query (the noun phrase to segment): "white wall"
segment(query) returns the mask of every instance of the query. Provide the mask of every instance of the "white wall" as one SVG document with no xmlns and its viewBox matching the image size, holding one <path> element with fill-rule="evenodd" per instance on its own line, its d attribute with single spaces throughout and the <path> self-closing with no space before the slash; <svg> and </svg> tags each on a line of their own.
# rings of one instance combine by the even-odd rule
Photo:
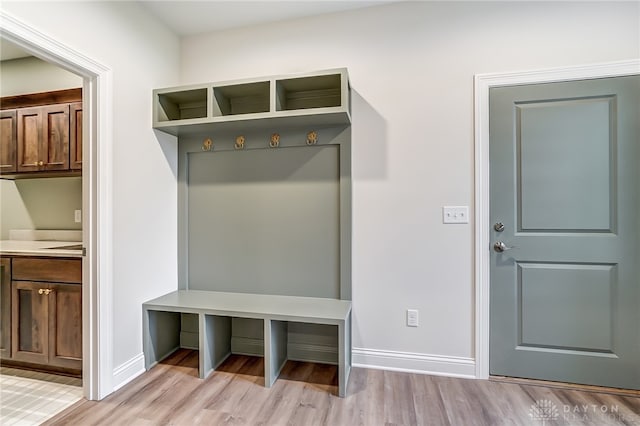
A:
<svg viewBox="0 0 640 426">
<path fill-rule="evenodd" d="M 473 375 L 474 334 L 473 225 L 443 225 L 441 209 L 443 205 L 473 205 L 473 75 L 479 73 L 514 71 L 637 58 L 640 53 L 640 3 L 514 2 L 406 2 L 331 15 L 183 38 L 180 80 L 185 84 L 342 67 L 348 67 L 353 91 L 353 255 L 354 361 L 371 365 Z M 414 308 L 420 310 L 420 327 L 405 327 L 405 309 Z"/>
<path fill-rule="evenodd" d="M 113 85 L 112 169 L 107 172 L 111 174 L 113 203 L 111 214 L 113 222 L 113 367 L 120 373 L 115 380 L 126 379 L 127 374 L 138 373 L 141 365 L 142 342 L 141 305 L 144 301 L 177 288 L 176 240 L 177 236 L 176 153 L 175 141 L 166 137 L 157 137 L 151 127 L 151 93 L 153 88 L 176 84 L 178 75 L 179 40 L 135 2 L 2 2 L 2 9 L 32 27 L 111 69 Z"/>
<path fill-rule="evenodd" d="M 0 97 L 74 88 L 82 87 L 83 82 L 82 78 L 61 68 L 35 57 L 27 57 L 0 62 Z"/>
<path fill-rule="evenodd" d="M 74 222 L 74 211 L 82 208 L 82 179 L 77 177 L 26 179 L 12 181 L 0 180 L 0 239 L 8 239 L 10 229 L 73 229 L 82 230 L 82 224 Z"/>
<path fill-rule="evenodd" d="M 82 209 L 82 191 L 81 178 L 30 179 L 21 181 L 0 180 L 0 239 L 8 239 L 9 229 L 82 229 L 82 225 L 74 222 L 74 209 Z M 34 57 L 29 57 L 0 62 L 0 97 L 58 90 L 82 87 L 82 78 L 63 69 Z"/>
</svg>

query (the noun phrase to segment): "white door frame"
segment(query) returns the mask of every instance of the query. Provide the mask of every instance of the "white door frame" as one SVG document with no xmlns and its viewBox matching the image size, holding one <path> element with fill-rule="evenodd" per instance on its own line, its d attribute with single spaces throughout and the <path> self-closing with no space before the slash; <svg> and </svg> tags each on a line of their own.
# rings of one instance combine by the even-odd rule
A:
<svg viewBox="0 0 640 426">
<path fill-rule="evenodd" d="M 83 240 L 88 254 L 83 259 L 83 295 L 82 299 L 83 319 L 83 384 L 84 394 L 87 399 L 101 399 L 113 391 L 112 342 L 112 228 L 111 222 L 112 200 L 111 134 L 112 86 L 110 69 L 30 26 L 4 11 L 0 11 L 0 36 L 20 46 L 25 50 L 46 61 L 83 77 L 83 171 L 82 184 L 83 206 Z"/>
<path fill-rule="evenodd" d="M 489 89 L 493 87 L 601 78 L 640 74 L 640 58 L 624 61 L 550 69 L 519 72 L 480 74 L 474 76 L 475 158 L 475 299 L 475 341 L 476 379 L 489 379 L 489 347 L 490 253 L 489 178 Z"/>
</svg>

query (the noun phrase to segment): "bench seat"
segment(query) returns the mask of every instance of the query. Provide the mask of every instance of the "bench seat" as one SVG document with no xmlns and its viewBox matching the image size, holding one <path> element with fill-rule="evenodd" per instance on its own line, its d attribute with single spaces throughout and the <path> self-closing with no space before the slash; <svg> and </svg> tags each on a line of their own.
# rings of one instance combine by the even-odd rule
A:
<svg viewBox="0 0 640 426">
<path fill-rule="evenodd" d="M 264 347 L 265 387 L 272 387 L 287 359 L 287 323 L 292 322 L 332 325 L 338 327 L 338 350 L 339 396 L 344 397 L 351 367 L 351 302 L 346 300 L 323 298 L 224 292 L 189 290 L 178 290 L 143 303 L 143 343 L 145 359 L 145 366 L 147 370 L 177 349 L 179 345 L 180 323 L 179 313 L 197 314 L 199 318 L 199 376 L 204 379 L 231 354 L 231 318 L 245 318 L 262 320 L 264 325 Z"/>
</svg>

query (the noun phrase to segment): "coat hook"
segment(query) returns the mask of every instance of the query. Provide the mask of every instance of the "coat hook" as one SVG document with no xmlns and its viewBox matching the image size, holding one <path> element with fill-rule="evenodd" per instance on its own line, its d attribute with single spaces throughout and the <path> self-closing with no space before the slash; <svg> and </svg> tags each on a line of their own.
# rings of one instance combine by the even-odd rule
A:
<svg viewBox="0 0 640 426">
<path fill-rule="evenodd" d="M 273 133 L 271 136 L 270 140 L 269 145 L 271 148 L 275 148 L 279 146 L 280 140 L 280 135 L 277 133 Z"/>
<path fill-rule="evenodd" d="M 317 143 L 318 139 L 318 135 L 316 131 L 311 131 L 307 133 L 307 139 L 306 141 L 307 145 L 314 145 Z"/>
<path fill-rule="evenodd" d="M 239 136 L 237 136 L 236 139 L 235 143 L 234 148 L 238 150 L 244 149 L 245 139 L 245 137 L 241 135 Z"/>
<path fill-rule="evenodd" d="M 203 151 L 210 151 L 212 148 L 213 143 L 211 139 L 209 138 L 208 138 L 203 141 L 202 148 Z"/>
</svg>

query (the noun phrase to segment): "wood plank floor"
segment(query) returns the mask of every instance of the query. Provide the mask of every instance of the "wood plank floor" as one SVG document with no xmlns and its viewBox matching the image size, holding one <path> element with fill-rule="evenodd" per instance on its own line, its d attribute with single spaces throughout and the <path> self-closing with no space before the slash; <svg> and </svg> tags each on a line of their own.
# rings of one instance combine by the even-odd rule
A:
<svg viewBox="0 0 640 426">
<path fill-rule="evenodd" d="M 346 399 L 337 397 L 337 368 L 333 366 L 289 361 L 271 390 L 264 388 L 263 365 L 262 358 L 233 355 L 205 381 L 197 378 L 197 351 L 179 350 L 166 360 L 102 401 L 80 401 L 44 424 L 51 425 L 294 425 L 535 425 L 640 425 L 640 397 L 512 383 L 443 377 L 357 368 L 353 368 Z"/>
</svg>

